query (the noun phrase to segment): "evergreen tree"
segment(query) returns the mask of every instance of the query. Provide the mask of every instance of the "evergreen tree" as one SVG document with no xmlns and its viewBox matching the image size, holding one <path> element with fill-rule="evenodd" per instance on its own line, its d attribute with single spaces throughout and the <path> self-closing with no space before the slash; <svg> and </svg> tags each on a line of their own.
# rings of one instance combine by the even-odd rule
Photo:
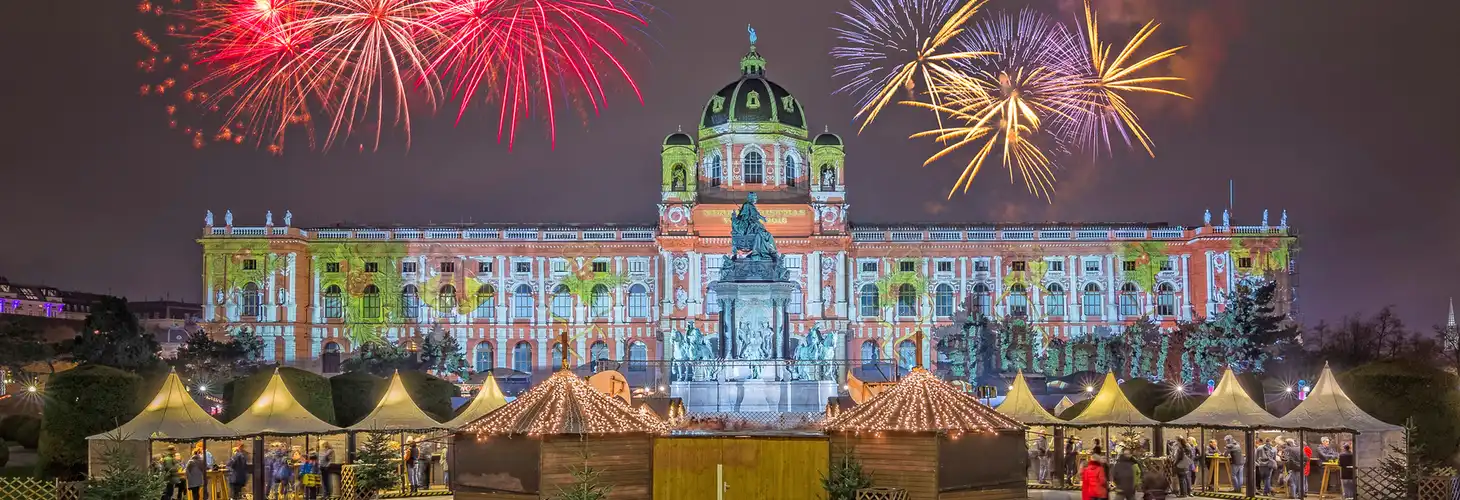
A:
<svg viewBox="0 0 1460 500">
<path fill-rule="evenodd" d="M 440 325 L 435 325 L 418 346 L 417 357 L 417 362 L 420 367 L 429 371 L 436 371 L 440 369 L 441 355 L 441 350 L 439 343 L 436 339 L 440 329 Z"/>
<path fill-rule="evenodd" d="M 1375 498 L 1382 500 L 1397 500 L 1418 498 L 1419 478 L 1435 475 L 1438 464 L 1427 461 L 1423 458 L 1425 447 L 1422 441 L 1415 439 L 1417 429 L 1412 417 L 1407 419 L 1404 428 L 1404 445 L 1391 445 L 1390 453 L 1380 459 L 1378 472 L 1387 480 L 1383 484 L 1388 487 L 1374 493 Z"/>
<path fill-rule="evenodd" d="M 105 447 L 101 455 L 102 474 L 88 478 L 81 497 L 84 500 L 130 500 L 159 498 L 164 490 L 168 473 L 160 470 L 152 470 L 144 464 L 139 464 L 128 450 L 119 445 Z"/>
<path fill-rule="evenodd" d="M 828 500 L 856 500 L 857 490 L 870 488 L 874 485 L 871 477 L 865 472 L 859 460 L 848 451 L 843 454 L 840 461 L 832 464 L 828 474 L 822 477 L 823 486 L 828 495 Z"/>
<path fill-rule="evenodd" d="M 200 329 L 190 334 L 184 345 L 180 347 L 172 364 L 187 377 L 223 381 L 255 373 L 262 356 L 263 340 L 246 328 L 240 328 L 231 333 L 224 334 L 221 341 L 204 329 Z"/>
<path fill-rule="evenodd" d="M 397 462 L 400 456 L 390 446 L 390 434 L 382 433 L 367 433 L 368 436 L 363 445 L 357 449 L 355 475 L 357 492 L 361 496 L 367 498 L 382 491 L 397 488 L 402 479 Z"/>
<path fill-rule="evenodd" d="M 612 486 L 604 483 L 602 479 L 603 470 L 587 466 L 590 456 L 585 448 L 582 457 L 583 466 L 569 467 L 569 473 L 573 480 L 565 487 L 560 487 L 558 495 L 553 500 L 605 500 L 612 491 Z"/>
<path fill-rule="evenodd" d="M 135 316 L 130 312 L 125 299 L 113 297 L 103 297 L 91 310 L 72 347 L 70 358 L 80 363 L 88 363 L 109 366 L 133 372 L 156 368 L 161 364 L 158 355 L 160 347 L 153 337 L 144 332 Z"/>
<path fill-rule="evenodd" d="M 439 374 L 455 374 L 464 379 L 469 375 L 468 371 L 469 367 L 464 351 L 458 342 L 455 336 L 447 334 L 443 336 L 439 344 L 439 359 L 437 370 Z"/>
<path fill-rule="evenodd" d="M 28 316 L 10 315 L 0 318 L 0 367 L 19 373 L 28 365 L 44 361 L 51 363 L 59 346 L 46 343 L 43 336 L 44 326 L 38 318 Z"/>
<path fill-rule="evenodd" d="M 1231 356 L 1225 361 L 1243 370 L 1263 371 L 1265 363 L 1280 351 L 1281 346 L 1297 341 L 1299 328 L 1288 316 L 1278 310 L 1277 298 L 1279 293 L 1276 282 L 1253 276 L 1239 279 L 1232 293 L 1226 296 L 1224 309 L 1212 321 L 1214 328 L 1221 332 L 1215 337 L 1223 344 L 1220 349 Z"/>
</svg>

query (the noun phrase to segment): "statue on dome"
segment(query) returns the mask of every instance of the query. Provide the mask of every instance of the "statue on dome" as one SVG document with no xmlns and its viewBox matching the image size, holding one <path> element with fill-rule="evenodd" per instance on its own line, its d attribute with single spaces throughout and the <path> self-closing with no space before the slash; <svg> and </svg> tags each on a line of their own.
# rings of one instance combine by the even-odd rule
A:
<svg viewBox="0 0 1460 500">
<path fill-rule="evenodd" d="M 764 223 L 766 219 L 759 211 L 756 204 L 758 198 L 756 194 L 752 192 L 740 209 L 733 213 L 731 219 L 731 230 L 732 246 L 736 254 L 745 251 L 751 260 L 777 260 L 777 250 L 773 237 L 765 227 Z"/>
<path fill-rule="evenodd" d="M 231 210 L 225 210 L 225 225 L 229 226 L 233 226 L 233 215 Z"/>
<path fill-rule="evenodd" d="M 755 45 L 757 41 L 757 35 L 755 30 L 752 26 L 748 24 L 747 27 L 747 31 L 749 35 L 749 40 L 751 45 Z"/>
<path fill-rule="evenodd" d="M 285 214 L 284 212 L 283 222 L 286 227 L 290 226 L 292 222 L 292 213 L 290 210 L 286 210 Z"/>
<path fill-rule="evenodd" d="M 1212 218 L 1211 212 L 1208 208 L 1204 213 L 1204 226 L 1210 226 Z"/>
<path fill-rule="evenodd" d="M 265 226 L 273 226 L 273 215 L 271 210 L 266 211 L 266 215 Z"/>
<path fill-rule="evenodd" d="M 1223 227 L 1231 227 L 1230 211 L 1228 210 L 1224 210 L 1223 215 Z"/>
<path fill-rule="evenodd" d="M 1264 208 L 1262 216 L 1262 226 L 1267 228 L 1269 220 L 1269 211 Z"/>
<path fill-rule="evenodd" d="M 214 216 L 211 210 L 207 210 L 205 216 L 205 226 L 214 226 Z"/>
</svg>

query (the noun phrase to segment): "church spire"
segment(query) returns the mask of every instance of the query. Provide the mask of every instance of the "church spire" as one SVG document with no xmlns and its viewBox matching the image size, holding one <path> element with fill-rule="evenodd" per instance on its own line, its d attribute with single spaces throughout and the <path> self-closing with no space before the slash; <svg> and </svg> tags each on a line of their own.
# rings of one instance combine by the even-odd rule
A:
<svg viewBox="0 0 1460 500">
<path fill-rule="evenodd" d="M 1453 298 L 1450 298 L 1449 303 L 1449 307 L 1446 327 L 1450 329 L 1453 329 L 1457 328 Z"/>
</svg>

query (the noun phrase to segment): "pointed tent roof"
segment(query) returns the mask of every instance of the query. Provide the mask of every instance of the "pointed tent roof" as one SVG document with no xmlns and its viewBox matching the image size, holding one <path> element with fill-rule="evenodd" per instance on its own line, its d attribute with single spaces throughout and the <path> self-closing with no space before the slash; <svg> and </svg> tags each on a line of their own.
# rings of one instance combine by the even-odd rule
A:
<svg viewBox="0 0 1460 500">
<path fill-rule="evenodd" d="M 392 375 L 387 390 L 371 413 L 358 422 L 345 429 L 351 431 L 421 431 L 447 428 L 420 409 L 404 386 L 398 371 Z"/>
<path fill-rule="evenodd" d="M 1232 369 L 1228 367 L 1224 372 L 1213 393 L 1195 409 L 1186 415 L 1169 422 L 1171 426 L 1187 426 L 1225 428 L 1237 428 L 1268 427 L 1278 420 L 1249 397 L 1238 381 Z"/>
<path fill-rule="evenodd" d="M 1272 424 L 1267 428 L 1324 431 L 1342 430 L 1363 433 L 1376 433 L 1402 430 L 1401 427 L 1381 421 L 1360 409 L 1346 394 L 1339 385 L 1326 362 L 1325 366 L 1315 387 L 1298 406 Z"/>
<path fill-rule="evenodd" d="M 171 440 L 220 439 L 236 437 L 237 432 L 212 417 L 201 408 L 187 391 L 174 370 L 167 377 L 158 393 L 139 415 L 112 431 L 88 437 L 87 439 L 112 439 L 130 441 L 156 439 Z"/>
<path fill-rule="evenodd" d="M 320 419 L 308 411 L 289 391 L 276 368 L 267 385 L 256 400 L 228 425 L 241 435 L 292 435 L 337 433 L 344 430 Z"/>
<path fill-rule="evenodd" d="M 461 413 L 443 425 L 450 429 L 458 429 L 470 423 L 507 404 L 505 397 L 494 377 L 489 373 L 478 393 Z"/>
<path fill-rule="evenodd" d="M 919 367 L 914 369 L 900 382 L 869 400 L 842 413 L 825 424 L 825 430 L 850 432 L 861 431 L 942 432 L 952 431 L 973 432 L 992 432 L 1020 430 L 1025 427 L 1014 419 L 999 413 Z"/>
<path fill-rule="evenodd" d="M 1029 388 L 1021 370 L 1017 373 L 1011 389 L 1007 394 L 1002 402 L 995 409 L 1001 413 L 1027 425 L 1060 425 L 1066 422 L 1056 417 L 1047 411 L 1036 399 Z"/>
<path fill-rule="evenodd" d="M 542 383 L 519 396 L 513 401 L 462 427 L 462 431 L 483 434 L 519 434 L 534 435 L 648 433 L 660 433 L 668 430 L 668 425 L 652 416 L 641 414 L 620 399 L 607 396 L 596 390 L 566 368 L 555 373 Z"/>
<path fill-rule="evenodd" d="M 1079 415 L 1067 423 L 1073 426 L 1155 426 L 1159 423 L 1141 413 L 1128 399 L 1119 386 L 1113 373 L 1107 373 L 1099 391 L 1092 399 L 1088 407 Z"/>
</svg>

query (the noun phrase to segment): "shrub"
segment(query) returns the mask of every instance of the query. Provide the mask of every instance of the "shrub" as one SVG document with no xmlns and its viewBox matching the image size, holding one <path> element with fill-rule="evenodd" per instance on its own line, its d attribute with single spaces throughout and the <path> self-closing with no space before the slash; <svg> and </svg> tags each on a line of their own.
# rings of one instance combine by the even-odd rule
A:
<svg viewBox="0 0 1460 500">
<path fill-rule="evenodd" d="M 9 446 L 4 445 L 0 443 L 0 467 L 3 467 L 7 464 L 10 457 L 10 453 Z"/>
<path fill-rule="evenodd" d="M 329 423 L 337 423 L 330 381 L 322 376 L 303 370 L 290 367 L 279 367 L 278 371 L 292 395 L 308 410 L 317 417 Z M 272 375 L 272 371 L 264 370 L 253 375 L 231 381 L 224 386 L 224 394 L 228 395 L 225 407 L 225 417 L 222 421 L 230 421 L 242 412 L 257 399 L 267 385 Z"/>
<path fill-rule="evenodd" d="M 1094 398 L 1087 398 L 1073 404 L 1058 415 L 1059 418 L 1069 420 L 1079 416 L 1091 403 Z"/>
<path fill-rule="evenodd" d="M 165 473 L 153 470 L 145 464 L 138 464 L 122 445 L 113 445 L 102 451 L 101 464 L 107 472 L 99 477 L 88 479 L 82 495 L 82 500 L 130 500 L 159 498 L 164 491 L 165 483 Z"/>
<path fill-rule="evenodd" d="M 417 405 L 426 413 L 439 421 L 446 421 L 453 417 L 454 410 L 451 399 L 460 395 L 460 390 L 458 386 L 450 382 L 422 372 L 400 372 L 403 384 Z"/>
<path fill-rule="evenodd" d="M 87 458 L 87 437 L 114 429 L 132 418 L 140 412 L 147 400 L 140 392 L 143 385 L 141 377 L 118 369 L 100 365 L 83 365 L 51 376 L 46 388 L 45 408 L 40 428 L 38 461 L 40 468 L 49 475 L 66 478 L 77 476 L 84 472 Z"/>
<path fill-rule="evenodd" d="M 26 418 L 39 418 L 31 415 L 14 414 L 5 416 L 0 419 L 0 439 L 11 441 L 15 441 L 15 432 L 24 422 Z"/>
<path fill-rule="evenodd" d="M 23 447 L 27 449 L 33 450 L 37 449 L 39 443 L 41 431 L 41 419 L 32 417 L 22 423 L 22 424 L 16 431 L 14 440 Z"/>
<path fill-rule="evenodd" d="M 1431 365 L 1406 361 L 1381 361 L 1360 366 L 1337 376 L 1340 385 L 1361 408 L 1375 417 L 1386 422 L 1401 424 L 1411 417 L 1419 431 L 1413 438 L 1423 447 L 1421 458 L 1430 461 L 1448 460 L 1460 445 L 1460 428 L 1453 423 L 1460 420 L 1460 393 L 1456 392 L 1457 377 Z"/>
<path fill-rule="evenodd" d="M 333 405 L 338 423 L 342 426 L 348 426 L 357 423 L 371 412 L 383 395 L 387 387 L 386 381 L 364 371 L 352 371 L 334 376 L 329 379 L 333 395 Z"/>
<path fill-rule="evenodd" d="M 874 481 L 864 470 L 859 460 L 849 452 L 844 452 L 843 456 L 831 466 L 829 474 L 822 476 L 822 484 L 824 489 L 828 494 L 828 500 L 854 500 L 858 490 L 872 487 Z"/>
</svg>

